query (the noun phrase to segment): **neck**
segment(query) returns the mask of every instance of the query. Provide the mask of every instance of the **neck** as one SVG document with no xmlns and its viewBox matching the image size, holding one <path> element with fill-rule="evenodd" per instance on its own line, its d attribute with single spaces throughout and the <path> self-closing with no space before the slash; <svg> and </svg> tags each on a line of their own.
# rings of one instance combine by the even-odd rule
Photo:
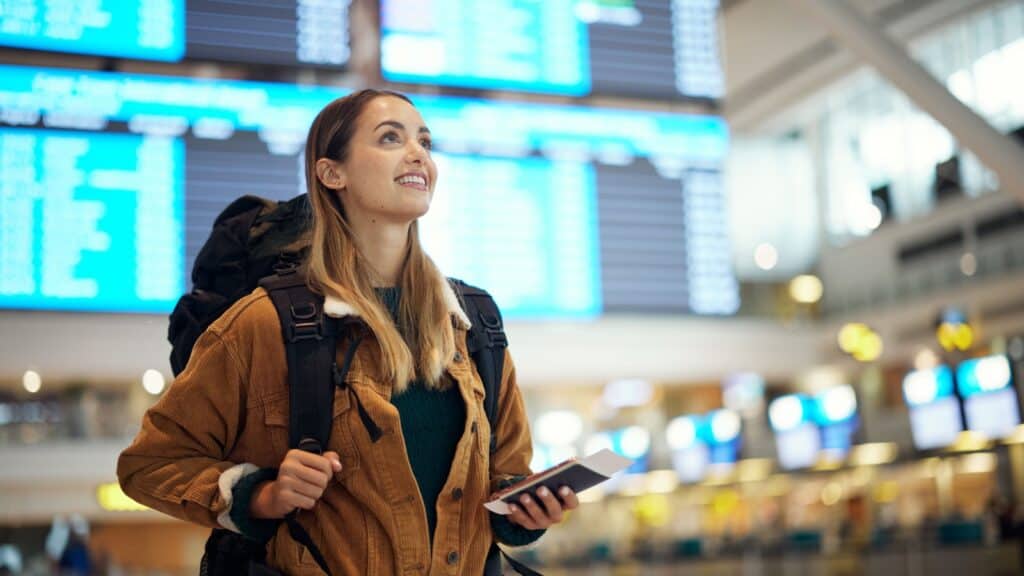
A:
<svg viewBox="0 0 1024 576">
<path fill-rule="evenodd" d="M 355 222 L 349 222 L 357 238 L 361 252 L 374 273 L 373 284 L 377 287 L 397 286 L 404 265 L 407 252 L 410 224 L 394 224 L 379 222 L 367 222 L 360 226 Z"/>
</svg>

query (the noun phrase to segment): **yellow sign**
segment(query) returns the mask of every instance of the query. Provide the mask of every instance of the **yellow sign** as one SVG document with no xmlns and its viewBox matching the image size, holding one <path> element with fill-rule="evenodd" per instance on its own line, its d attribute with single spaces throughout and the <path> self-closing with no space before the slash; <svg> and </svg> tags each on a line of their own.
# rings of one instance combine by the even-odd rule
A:
<svg viewBox="0 0 1024 576">
<path fill-rule="evenodd" d="M 125 494 L 117 483 L 106 483 L 97 487 L 96 494 L 96 498 L 98 503 L 103 510 L 120 512 L 141 511 L 148 510 L 148 507 L 144 506 L 133 500 Z"/>
<path fill-rule="evenodd" d="M 936 337 L 941 347 L 947 351 L 959 350 L 960 351 L 966 351 L 972 346 L 974 337 L 973 330 L 969 324 L 956 324 L 947 322 L 943 322 L 936 330 Z"/>
<path fill-rule="evenodd" d="M 879 358 L 883 350 L 883 342 L 879 335 L 868 326 L 862 323 L 851 323 L 843 326 L 838 335 L 838 342 L 841 349 L 861 362 L 871 362 Z"/>
</svg>

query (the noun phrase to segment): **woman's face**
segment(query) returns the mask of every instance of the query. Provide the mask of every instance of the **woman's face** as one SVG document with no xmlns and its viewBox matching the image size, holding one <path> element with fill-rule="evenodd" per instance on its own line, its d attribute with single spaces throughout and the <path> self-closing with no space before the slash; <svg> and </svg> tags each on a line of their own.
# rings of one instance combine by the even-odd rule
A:
<svg viewBox="0 0 1024 576">
<path fill-rule="evenodd" d="M 380 96 L 369 102 L 358 117 L 345 162 L 332 162 L 338 181 L 333 185 L 321 178 L 330 187 L 338 191 L 348 218 L 367 220 L 373 223 L 410 223 L 425 214 L 429 208 L 436 180 L 436 166 L 431 157 L 431 135 L 418 111 L 408 102 L 392 96 Z"/>
</svg>

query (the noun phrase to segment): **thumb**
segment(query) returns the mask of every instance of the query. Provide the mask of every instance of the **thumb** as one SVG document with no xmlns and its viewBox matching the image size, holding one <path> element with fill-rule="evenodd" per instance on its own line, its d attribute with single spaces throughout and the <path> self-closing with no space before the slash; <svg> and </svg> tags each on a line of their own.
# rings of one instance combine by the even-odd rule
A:
<svg viewBox="0 0 1024 576">
<path fill-rule="evenodd" d="M 332 468 L 335 473 L 340 471 L 342 467 L 338 453 L 333 451 L 329 451 L 324 453 L 323 452 L 323 457 L 327 459 L 331 464 Z"/>
</svg>

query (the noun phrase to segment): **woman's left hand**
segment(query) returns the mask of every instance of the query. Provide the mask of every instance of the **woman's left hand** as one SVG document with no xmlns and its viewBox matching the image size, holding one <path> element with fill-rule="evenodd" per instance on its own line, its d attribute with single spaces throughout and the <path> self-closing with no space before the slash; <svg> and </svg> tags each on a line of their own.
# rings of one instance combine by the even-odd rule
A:
<svg viewBox="0 0 1024 576">
<path fill-rule="evenodd" d="M 538 499 L 525 494 L 520 497 L 520 504 L 511 504 L 508 518 L 513 522 L 529 530 L 545 529 L 564 520 L 564 512 L 572 510 L 578 507 L 579 502 L 575 493 L 567 487 L 561 487 L 557 496 L 543 486 L 537 490 Z"/>
</svg>

